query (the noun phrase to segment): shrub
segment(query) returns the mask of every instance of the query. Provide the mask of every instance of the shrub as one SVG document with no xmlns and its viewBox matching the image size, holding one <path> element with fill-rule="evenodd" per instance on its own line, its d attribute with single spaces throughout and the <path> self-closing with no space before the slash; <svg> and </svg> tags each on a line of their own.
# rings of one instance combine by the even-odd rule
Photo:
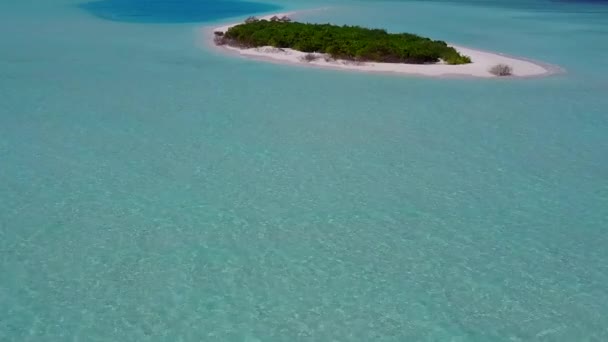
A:
<svg viewBox="0 0 608 342">
<path fill-rule="evenodd" d="M 471 60 L 469 56 L 453 54 L 444 59 L 446 63 L 455 65 L 458 64 L 466 64 L 471 63 Z"/>
<path fill-rule="evenodd" d="M 224 45 L 226 45 L 228 43 L 226 39 L 223 35 L 216 35 L 214 38 L 214 43 L 219 46 Z"/>
<path fill-rule="evenodd" d="M 489 69 L 490 73 L 496 76 L 508 76 L 512 75 L 513 69 L 509 65 L 503 64 L 497 64 Z"/>
<path fill-rule="evenodd" d="M 321 57 L 313 53 L 308 53 L 301 57 L 300 58 L 301 60 L 305 62 L 311 62 L 316 60 L 320 58 Z"/>
</svg>

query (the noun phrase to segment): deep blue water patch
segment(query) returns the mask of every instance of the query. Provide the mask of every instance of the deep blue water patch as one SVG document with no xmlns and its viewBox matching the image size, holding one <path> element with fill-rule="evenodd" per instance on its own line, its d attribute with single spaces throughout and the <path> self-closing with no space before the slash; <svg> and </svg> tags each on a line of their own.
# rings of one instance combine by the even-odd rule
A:
<svg viewBox="0 0 608 342">
<path fill-rule="evenodd" d="M 277 10 L 282 7 L 276 5 L 246 1 L 224 0 L 101 0 L 84 3 L 79 6 L 99 18 L 116 21 L 150 23 L 176 23 L 203 22 L 244 15 Z"/>
</svg>

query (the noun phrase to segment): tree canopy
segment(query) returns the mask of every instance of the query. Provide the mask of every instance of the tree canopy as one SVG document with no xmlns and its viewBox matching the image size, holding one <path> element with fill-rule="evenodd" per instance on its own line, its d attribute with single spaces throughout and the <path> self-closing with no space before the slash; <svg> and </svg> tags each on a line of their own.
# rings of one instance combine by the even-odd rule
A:
<svg viewBox="0 0 608 342">
<path fill-rule="evenodd" d="M 382 29 L 372 29 L 355 26 L 340 26 L 328 24 L 314 24 L 284 21 L 248 20 L 248 22 L 231 27 L 216 42 L 244 48 L 271 46 L 279 48 L 291 48 L 299 51 L 325 53 L 336 59 L 416 64 L 435 63 L 442 60 L 449 64 L 465 64 L 471 62 L 470 58 L 462 55 L 443 41 L 434 40 L 409 33 L 390 33 Z"/>
</svg>

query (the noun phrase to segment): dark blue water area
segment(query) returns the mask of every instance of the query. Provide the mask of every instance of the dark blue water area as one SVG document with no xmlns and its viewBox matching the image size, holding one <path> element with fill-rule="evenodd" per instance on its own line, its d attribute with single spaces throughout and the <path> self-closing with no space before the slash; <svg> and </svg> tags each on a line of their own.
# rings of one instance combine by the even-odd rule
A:
<svg viewBox="0 0 608 342">
<path fill-rule="evenodd" d="M 143 23 L 174 23 L 207 22 L 232 17 L 279 10 L 280 6 L 270 4 L 246 1 L 226 0 L 101 0 L 84 3 L 78 6 L 97 17 L 109 20 L 116 21 Z"/>
</svg>

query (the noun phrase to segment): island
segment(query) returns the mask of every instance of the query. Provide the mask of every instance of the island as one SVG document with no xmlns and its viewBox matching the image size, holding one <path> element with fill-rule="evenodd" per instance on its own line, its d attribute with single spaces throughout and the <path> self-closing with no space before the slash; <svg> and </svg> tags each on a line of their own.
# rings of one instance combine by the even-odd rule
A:
<svg viewBox="0 0 608 342">
<path fill-rule="evenodd" d="M 292 12 L 265 16 L 260 18 L 249 17 L 245 21 L 216 28 L 211 31 L 214 45 L 231 52 L 235 52 L 243 56 L 270 61 L 327 68 L 368 72 L 393 73 L 441 77 L 463 76 L 470 77 L 524 77 L 543 76 L 561 72 L 560 68 L 546 64 L 496 53 L 467 48 L 410 33 L 390 33 L 383 29 L 367 28 L 356 26 L 308 23 L 299 22 L 292 20 Z"/>
<path fill-rule="evenodd" d="M 462 55 L 455 49 L 443 41 L 438 41 L 408 33 L 390 33 L 382 29 L 371 29 L 358 26 L 340 26 L 328 24 L 320 24 L 293 22 L 288 16 L 279 17 L 274 16 L 267 20 L 259 20 L 254 17 L 248 18 L 244 23 L 230 27 L 226 32 L 217 32 L 215 42 L 219 45 L 227 45 L 240 48 L 252 48 L 268 46 L 279 48 L 290 48 L 294 50 L 313 54 L 320 52 L 335 60 L 347 60 L 363 62 L 370 61 L 388 63 L 426 64 L 442 62 L 455 65 L 471 63 L 470 58 Z"/>
</svg>

